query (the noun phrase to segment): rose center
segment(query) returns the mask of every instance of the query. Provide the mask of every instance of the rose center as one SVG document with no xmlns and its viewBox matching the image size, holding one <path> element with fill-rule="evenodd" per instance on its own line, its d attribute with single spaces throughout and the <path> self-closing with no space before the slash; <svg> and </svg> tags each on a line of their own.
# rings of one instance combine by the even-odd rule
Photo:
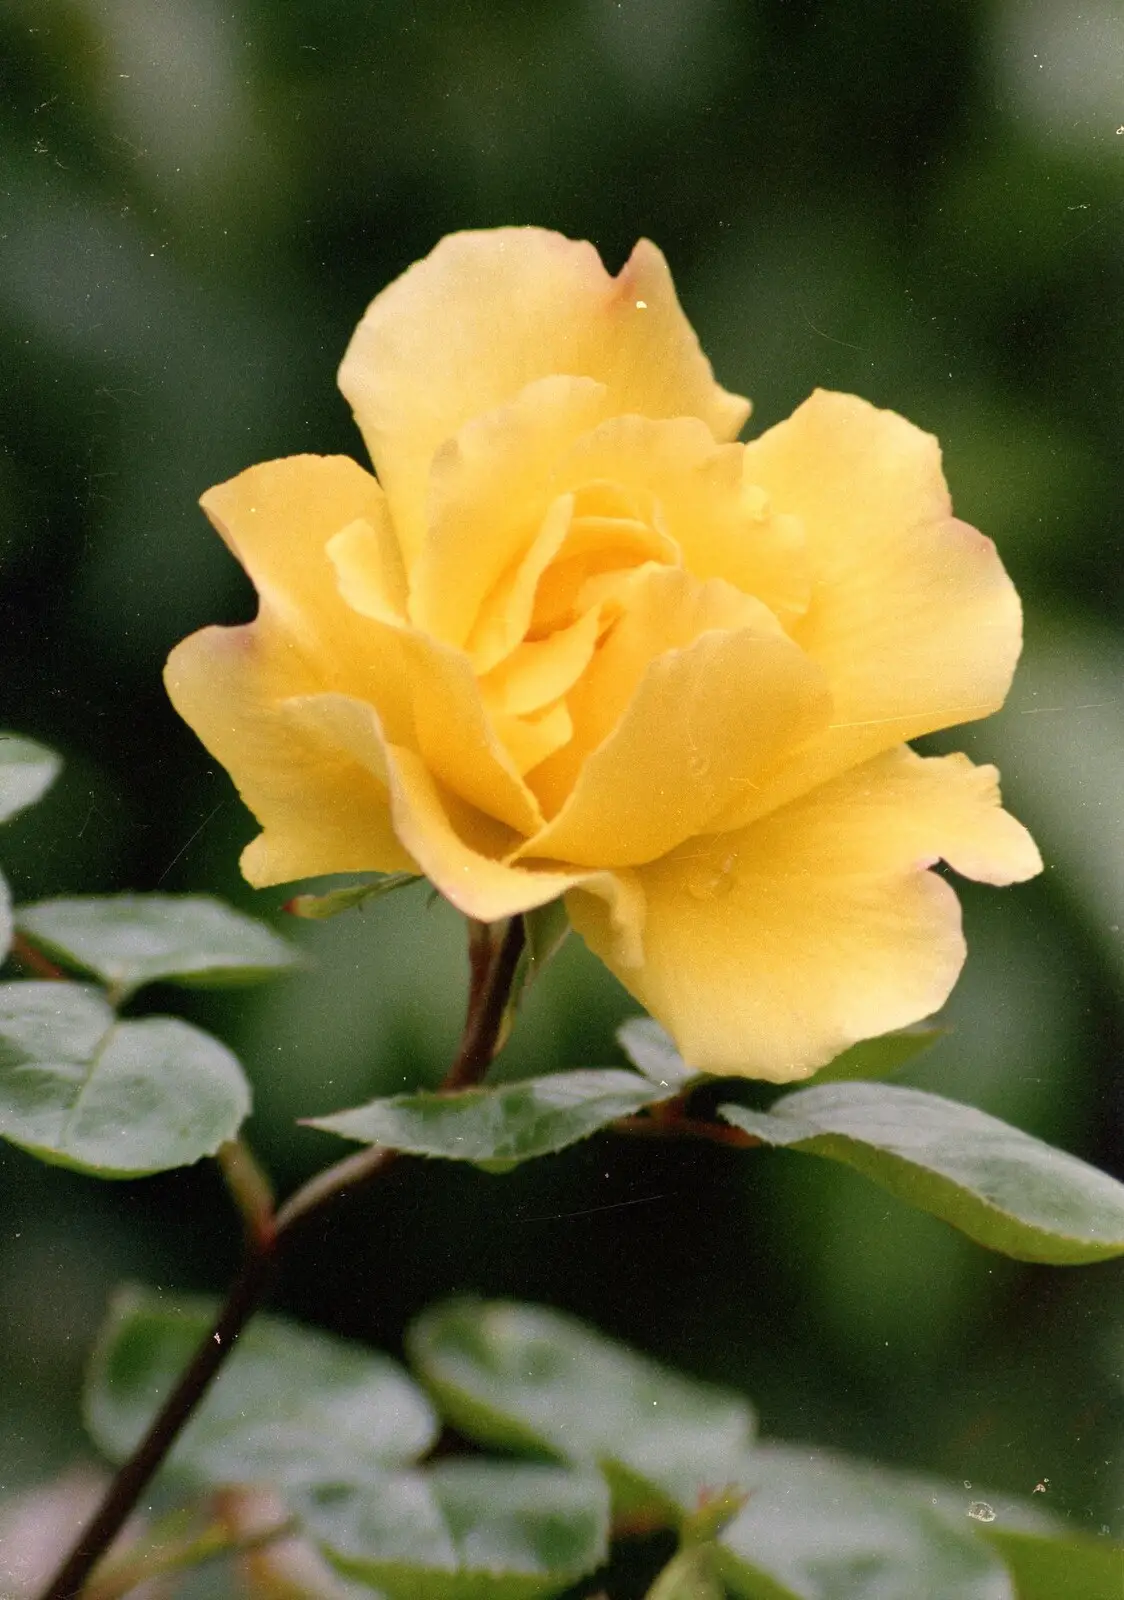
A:
<svg viewBox="0 0 1124 1600">
<path fill-rule="evenodd" d="M 630 576 L 645 565 L 681 565 L 679 546 L 662 530 L 659 504 L 653 495 L 608 481 L 594 481 L 555 499 L 519 561 L 503 576 L 482 608 L 469 648 L 479 663 L 483 698 L 498 733 L 521 772 L 527 772 L 568 743 L 574 732 L 567 699 L 583 676 L 624 608 Z"/>
</svg>

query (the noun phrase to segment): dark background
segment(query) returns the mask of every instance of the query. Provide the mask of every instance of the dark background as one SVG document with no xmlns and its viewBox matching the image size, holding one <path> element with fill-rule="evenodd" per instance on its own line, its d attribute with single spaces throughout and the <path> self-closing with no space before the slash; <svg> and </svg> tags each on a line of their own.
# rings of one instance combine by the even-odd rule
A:
<svg viewBox="0 0 1124 1600">
<path fill-rule="evenodd" d="M 305 450 L 362 452 L 333 373 L 362 308 L 390 278 L 453 228 L 531 221 L 594 240 L 614 270 L 641 233 L 660 243 L 722 383 L 755 398 L 754 431 L 782 417 L 816 384 L 856 391 L 940 434 L 959 513 L 995 537 L 1028 606 L 1028 652 L 1007 711 L 949 745 L 1000 761 L 1010 806 L 1037 831 L 1049 869 L 1033 886 L 963 893 L 972 957 L 947 1014 L 953 1031 L 907 1079 L 980 1104 L 1124 1176 L 1120 1055 L 1124 985 L 1124 651 L 1119 576 L 1124 526 L 1124 12 L 1107 0 L 536 0 L 372 0 L 8 0 L 0 9 L 0 715 L 8 726 L 59 747 L 68 766 L 50 799 L 4 836 L 4 864 L 21 898 L 79 891 L 211 889 L 272 916 L 284 894 L 252 895 L 237 878 L 237 851 L 254 830 L 230 786 L 164 701 L 159 674 L 168 647 L 198 625 L 252 616 L 250 589 L 194 505 L 202 489 L 263 458 Z M 435 1297 L 464 1288 L 554 1301 L 697 1372 L 740 1384 L 758 1401 L 766 1429 L 1025 1493 L 1046 1478 L 1052 1504 L 1120 1535 L 1124 1270 L 1044 1270 L 996 1259 L 846 1173 L 796 1156 L 639 1147 L 604 1139 L 505 1179 L 410 1164 L 325 1224 L 278 1296 L 287 1309 L 394 1348 L 406 1318 Z M 107 1187 L 48 1172 L 6 1148 L 0 1155 L 0 1480 L 6 1488 L 55 1470 L 82 1449 L 75 1408 L 81 1364 L 111 1285 L 127 1274 L 164 1286 L 220 1288 L 235 1259 L 236 1233 L 212 1172 Z M 457 919 L 415 889 L 330 925 L 289 929 L 309 947 L 309 970 L 257 996 L 208 1000 L 156 993 L 236 1044 L 256 1084 L 255 1141 L 284 1186 L 337 1151 L 291 1119 L 439 1076 L 458 1030 L 464 966 Z M 574 940 L 530 1006 L 503 1061 L 508 1074 L 617 1060 L 611 1028 L 631 1006 Z"/>
</svg>

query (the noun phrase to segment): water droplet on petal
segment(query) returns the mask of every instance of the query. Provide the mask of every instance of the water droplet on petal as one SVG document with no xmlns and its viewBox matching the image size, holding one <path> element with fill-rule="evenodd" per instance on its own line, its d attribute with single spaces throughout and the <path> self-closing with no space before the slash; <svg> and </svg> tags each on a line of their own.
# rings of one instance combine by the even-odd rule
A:
<svg viewBox="0 0 1124 1600">
<path fill-rule="evenodd" d="M 716 898 L 728 892 L 736 882 L 735 870 L 737 859 L 736 852 L 731 851 L 719 859 L 708 859 L 700 864 L 689 876 L 686 883 L 687 891 L 693 898 L 704 901 Z"/>
<path fill-rule="evenodd" d="M 702 778 L 706 776 L 710 767 L 710 761 L 708 755 L 702 751 L 695 750 L 690 753 L 688 760 L 688 771 L 693 778 Z"/>
</svg>

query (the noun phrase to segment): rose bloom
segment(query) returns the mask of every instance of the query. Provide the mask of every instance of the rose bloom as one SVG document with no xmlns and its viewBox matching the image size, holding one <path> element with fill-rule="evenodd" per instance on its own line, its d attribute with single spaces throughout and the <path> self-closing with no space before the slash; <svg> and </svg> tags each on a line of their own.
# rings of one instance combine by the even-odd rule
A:
<svg viewBox="0 0 1124 1600">
<path fill-rule="evenodd" d="M 1042 866 L 1031 837 L 1000 805 L 996 771 L 958 755 L 922 759 L 904 741 L 997 710 L 1006 695 L 1021 643 L 1020 603 L 990 541 L 952 515 L 936 441 L 898 416 L 848 395 L 817 391 L 786 421 L 746 444 L 735 442 L 750 405 L 719 387 L 677 302 L 664 258 L 646 241 L 613 278 L 592 247 L 535 228 L 451 235 L 375 299 L 350 343 L 339 374 L 378 476 L 345 457 L 298 456 L 253 467 L 203 496 L 203 508 L 255 584 L 261 603 L 253 624 L 200 631 L 174 649 L 165 674 L 173 704 L 232 776 L 262 828 L 241 859 L 253 885 L 359 870 L 420 872 L 467 916 L 493 922 L 564 896 L 571 923 L 630 992 L 668 1028 L 692 1068 L 784 1081 L 806 1076 L 853 1042 L 913 1023 L 942 1005 L 965 960 L 958 901 L 934 862 L 994 885 L 1028 878 Z"/>
</svg>

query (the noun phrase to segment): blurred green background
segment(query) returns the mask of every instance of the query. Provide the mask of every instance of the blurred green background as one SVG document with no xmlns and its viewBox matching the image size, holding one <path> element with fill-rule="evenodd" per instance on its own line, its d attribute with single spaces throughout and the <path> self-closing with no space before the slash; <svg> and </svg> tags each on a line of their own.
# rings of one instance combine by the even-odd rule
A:
<svg viewBox="0 0 1124 1600">
<path fill-rule="evenodd" d="M 301 451 L 362 453 L 333 372 L 364 305 L 393 276 L 453 228 L 531 221 L 594 240 L 615 271 L 640 233 L 658 241 L 722 382 L 755 398 L 754 430 L 781 418 L 816 384 L 856 391 L 940 434 L 959 513 L 995 537 L 1028 606 L 1028 651 L 1007 711 L 949 744 L 1000 762 L 1010 806 L 1036 830 L 1049 865 L 1042 881 L 1005 892 L 963 890 L 972 957 L 947 1014 L 952 1031 L 908 1079 L 979 1104 L 1124 1176 L 1124 641 L 1119 578 L 1124 537 L 1124 8 L 1107 0 L 368 0 L 6 0 L 0 8 L 0 649 L 3 723 L 59 747 L 68 767 L 51 798 L 6 835 L 4 864 L 21 898 L 79 891 L 211 889 L 272 915 L 285 895 L 248 893 L 235 862 L 253 827 L 227 781 L 167 706 L 158 675 L 168 647 L 200 624 L 252 616 L 250 589 L 194 505 L 201 490 L 257 460 Z M 410 1164 L 327 1221 L 278 1294 L 287 1309 L 394 1349 L 406 1319 L 435 1297 L 460 1289 L 546 1299 L 757 1399 L 766 1429 L 1025 1494 L 1046 1479 L 1053 1505 L 1124 1535 L 1124 1268 L 1030 1269 L 993 1258 L 843 1171 L 793 1156 L 642 1146 L 604 1139 L 504 1179 Z M 0 1487 L 51 1473 L 84 1450 L 75 1410 L 81 1364 L 111 1285 L 127 1274 L 164 1286 L 221 1287 L 238 1239 L 212 1172 L 106 1187 L 49 1172 L 0 1146 Z M 308 971 L 257 996 L 187 1001 L 187 1011 L 240 1049 L 257 1087 L 254 1142 L 286 1185 L 338 1149 L 291 1120 L 439 1076 L 459 1030 L 464 958 L 457 918 L 415 889 L 329 925 L 288 929 L 309 947 Z M 611 1032 L 627 1000 L 573 940 L 533 1001 L 503 1061 L 507 1074 L 618 1060 Z"/>
</svg>

